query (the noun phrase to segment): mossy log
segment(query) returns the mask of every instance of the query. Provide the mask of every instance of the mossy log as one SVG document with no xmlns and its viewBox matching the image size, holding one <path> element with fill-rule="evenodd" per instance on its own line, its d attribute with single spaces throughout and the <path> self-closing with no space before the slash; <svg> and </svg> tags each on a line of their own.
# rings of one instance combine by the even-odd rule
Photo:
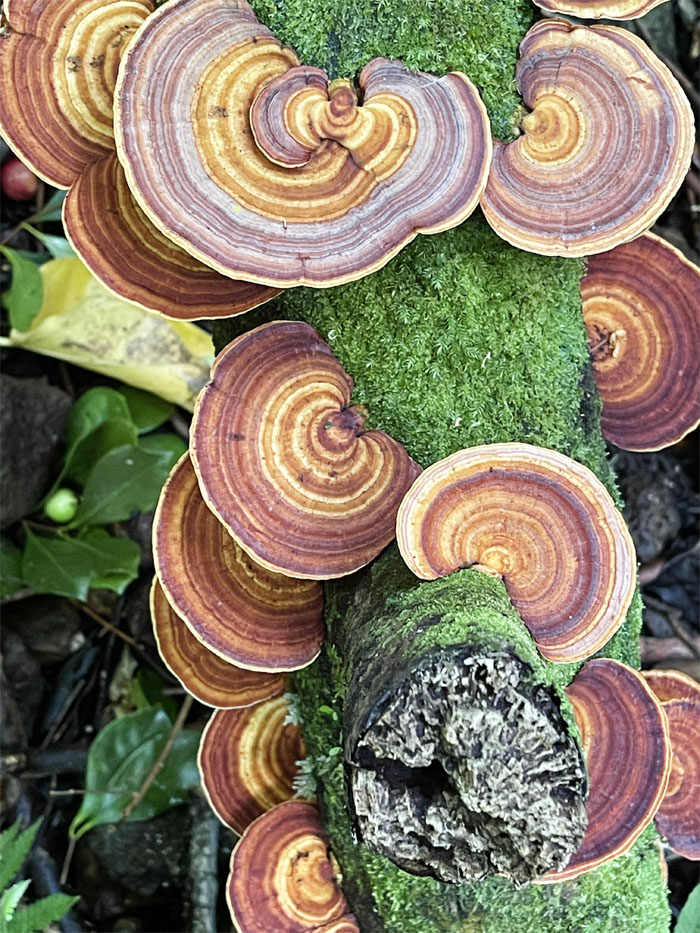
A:
<svg viewBox="0 0 700 933">
<path fill-rule="evenodd" d="M 293 678 L 303 733 L 327 831 L 342 872 L 342 885 L 364 933 L 483 930 L 487 933 L 577 933 L 599 931 L 663 933 L 669 921 L 656 832 L 650 827 L 629 855 L 564 885 L 521 885 L 502 876 L 460 885 L 409 873 L 357 841 L 357 814 L 350 803 L 353 784 L 365 765 L 365 794 L 425 795 L 451 787 L 449 754 L 431 773 L 416 773 L 412 765 L 386 773 L 384 789 L 367 788 L 381 773 L 386 728 L 367 743 L 368 729 L 388 711 L 398 725 L 405 714 L 417 725 L 419 687 L 447 665 L 453 672 L 463 662 L 465 644 L 494 671 L 497 657 L 514 666 L 504 679 L 556 723 L 564 747 L 575 730 L 565 701 L 562 720 L 553 712 L 577 666 L 549 664 L 540 658 L 498 580 L 474 571 L 463 571 L 437 583 L 418 583 L 403 567 L 393 546 L 367 569 L 326 586 L 328 640 L 319 661 Z M 389 432 L 424 466 L 460 448 L 491 442 L 523 441 L 557 449 L 589 466 L 617 495 L 599 428 L 599 405 L 593 386 L 580 307 L 579 282 L 584 266 L 580 261 L 537 257 L 508 247 L 476 215 L 452 232 L 417 239 L 382 270 L 358 282 L 328 290 L 293 289 L 258 310 L 216 326 L 217 345 L 269 319 L 303 319 L 317 329 L 355 380 L 354 402 L 368 407 L 369 425 Z M 528 0 L 437 0 L 421 5 L 405 0 L 368 0 L 358 5 L 311 4 L 304 0 L 254 0 L 255 13 L 308 64 L 325 68 L 332 77 L 352 77 L 373 56 L 397 57 L 412 67 L 434 72 L 463 70 L 482 91 L 496 135 L 506 138 L 517 121 L 519 102 L 513 85 L 517 46 L 536 13 Z M 514 835 L 476 865 L 451 862 L 442 852 L 430 852 L 434 872 L 490 873 L 506 860 L 518 882 L 529 876 Z M 641 606 L 637 599 L 624 626 L 602 653 L 636 665 Z M 561 829 L 550 817 L 539 843 L 546 850 Z M 398 836 L 400 825 L 375 827 L 387 846 Z M 414 872 L 427 853 L 421 851 L 411 867 L 411 852 L 402 856 Z M 493 834 L 483 820 L 477 822 L 483 838 Z M 406 740 L 400 752 L 416 753 Z M 494 754 L 502 776 L 505 762 Z"/>
</svg>

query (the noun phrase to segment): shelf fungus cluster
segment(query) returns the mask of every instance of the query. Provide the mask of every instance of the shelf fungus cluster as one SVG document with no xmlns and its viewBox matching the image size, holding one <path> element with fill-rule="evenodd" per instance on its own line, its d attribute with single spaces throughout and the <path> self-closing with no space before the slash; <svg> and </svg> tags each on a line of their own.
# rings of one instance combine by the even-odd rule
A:
<svg viewBox="0 0 700 933">
<path fill-rule="evenodd" d="M 476 447 L 457 452 L 424 471 L 406 494 L 397 516 L 397 543 L 407 565 L 419 578 L 435 579 L 470 565 L 502 577 L 513 603 L 532 634 L 543 656 L 553 662 L 581 661 L 601 648 L 622 624 L 634 594 L 636 558 L 629 532 L 607 491 L 591 471 L 560 453 L 524 444 L 511 443 Z"/>
<path fill-rule="evenodd" d="M 700 860 L 700 808 L 697 803 L 700 796 L 700 684 L 680 672 L 653 670 L 643 673 L 647 683 L 661 703 L 668 720 L 672 753 L 671 772 L 666 793 L 655 818 L 656 826 L 670 848 L 683 857 L 694 860 Z"/>
<path fill-rule="evenodd" d="M 172 318 L 192 319 L 231 316 L 255 306 L 279 293 L 277 289 L 230 280 L 198 262 L 160 233 L 147 218 L 129 190 L 115 151 L 113 123 L 113 97 L 120 61 L 138 29 L 154 10 L 152 0 L 37 0 L 8 0 L 5 7 L 10 29 L 0 37 L 0 130 L 15 151 L 40 177 L 56 187 L 70 189 L 64 208 L 64 226 L 69 241 L 93 274 L 118 295 L 142 307 Z"/>
<path fill-rule="evenodd" d="M 205 501 L 241 548 L 263 567 L 293 577 L 320 580 L 349 574 L 371 561 L 395 537 L 395 518 L 401 499 L 421 469 L 399 444 L 383 432 L 363 429 L 364 412 L 349 405 L 353 383 L 328 346 L 311 327 L 303 323 L 279 321 L 255 328 L 232 342 L 215 360 L 211 380 L 197 399 L 191 435 L 192 457 Z"/>
<path fill-rule="evenodd" d="M 455 72 L 441 78 L 409 70 L 399 62 L 376 58 L 362 70 L 358 92 L 349 81 L 330 81 L 319 69 L 306 67 L 258 21 L 246 0 L 172 0 L 149 19 L 129 49 L 120 73 L 115 101 L 117 146 L 132 190 L 153 223 L 192 254 L 227 275 L 278 287 L 301 285 L 329 286 L 353 280 L 380 268 L 418 233 L 435 233 L 458 224 L 474 210 L 486 182 L 491 153 L 489 122 L 478 93 L 465 75 Z"/>
<path fill-rule="evenodd" d="M 581 285 L 583 310 L 596 382 L 603 404 L 601 426 L 605 438 L 622 449 L 637 451 L 657 450 L 677 442 L 700 423 L 700 270 L 672 246 L 653 234 L 647 234 L 591 259 Z"/>
<path fill-rule="evenodd" d="M 642 234 L 654 223 L 680 186 L 688 170 L 694 143 L 694 119 L 687 98 L 667 67 L 631 32 L 612 26 L 575 26 L 565 21 L 547 19 L 533 26 L 522 41 L 516 77 L 528 113 L 521 120 L 522 135 L 508 145 L 496 141 L 487 187 L 481 201 L 483 212 L 495 232 L 517 248 L 546 255 L 584 256 L 607 251 Z"/>
</svg>

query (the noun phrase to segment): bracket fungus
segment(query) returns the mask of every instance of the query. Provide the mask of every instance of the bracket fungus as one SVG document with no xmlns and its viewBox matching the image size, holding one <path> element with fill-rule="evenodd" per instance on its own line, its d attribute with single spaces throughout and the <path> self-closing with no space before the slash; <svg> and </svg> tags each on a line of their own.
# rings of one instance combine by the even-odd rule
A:
<svg viewBox="0 0 700 933">
<path fill-rule="evenodd" d="M 566 690 L 574 709 L 577 724 L 580 729 L 590 783 L 590 791 L 586 806 L 588 826 L 580 847 L 563 870 L 550 873 L 538 880 L 548 883 L 570 880 L 627 852 L 656 814 L 666 791 L 671 767 L 671 750 L 667 720 L 661 705 L 640 674 L 626 665 L 610 659 L 594 659 L 586 663 Z"/>
<path fill-rule="evenodd" d="M 155 8 L 150 0 L 16 0 L 6 0 L 4 10 L 11 30 L 0 38 L 0 130 L 11 146 L 39 177 L 60 188 L 68 188 L 87 165 L 113 151 L 113 94 L 119 65 L 124 49 L 140 25 Z"/>
<path fill-rule="evenodd" d="M 119 296 L 148 310 L 155 311 L 169 318 L 189 320 L 229 317 L 246 311 L 276 296 L 280 290 L 245 282 L 232 280 L 215 272 L 174 244 L 151 223 L 139 206 L 128 187 L 125 175 L 116 155 L 112 153 L 86 166 L 68 192 L 63 212 L 64 227 L 67 237 L 82 260 L 99 280 Z"/>
<path fill-rule="evenodd" d="M 218 710 L 211 717 L 203 732 L 199 748 L 198 763 L 203 789 L 212 808 L 221 821 L 239 834 L 261 814 L 294 795 L 294 779 L 298 770 L 298 763 L 305 755 L 299 727 L 287 721 L 289 709 L 285 697 L 279 697 L 245 709 L 237 710 Z"/>
<path fill-rule="evenodd" d="M 153 223 L 190 253 L 226 275 L 279 287 L 300 285 L 329 286 L 351 281 L 380 268 L 418 233 L 435 233 L 461 223 L 475 208 L 486 181 L 492 146 L 486 110 L 469 79 L 458 71 L 441 78 L 409 70 L 399 62 L 376 58 L 363 69 L 358 93 L 348 81 L 330 82 L 319 69 L 302 68 L 295 54 L 258 21 L 246 0 L 171 0 L 151 17 L 130 48 L 120 73 L 115 101 L 117 146 L 132 190 Z"/>
<path fill-rule="evenodd" d="M 288 933 L 360 933 L 337 880 L 338 869 L 334 865 L 316 808 L 311 804 L 299 801 L 288 801 L 278 805 L 250 825 L 234 848 L 231 858 L 231 870 L 227 886 L 227 900 L 234 924 L 239 933 L 269 933 L 273 930 Z"/>
<path fill-rule="evenodd" d="M 194 319 L 230 316 L 247 310 L 275 296 L 280 290 L 225 278 L 188 255 L 153 226 L 130 193 L 115 153 L 113 122 L 113 95 L 121 58 L 140 25 L 156 8 L 150 0 L 8 0 L 5 7 L 11 30 L 0 38 L 0 129 L 12 147 L 39 176 L 58 188 L 71 188 L 64 209 L 64 226 L 69 242 L 94 275 L 120 297 L 170 318 Z"/>
<path fill-rule="evenodd" d="M 151 614 L 157 646 L 163 662 L 195 699 L 208 706 L 225 709 L 247 707 L 261 702 L 283 693 L 286 685 L 286 675 L 249 671 L 235 666 L 214 654 L 192 635 L 184 622 L 171 607 L 156 577 L 151 588 Z"/>
<path fill-rule="evenodd" d="M 307 665 L 318 655 L 324 635 L 321 586 L 316 582 L 295 580 L 263 568 L 243 551 L 207 507 L 200 493 L 189 455 L 185 454 L 177 463 L 163 488 L 154 520 L 153 537 L 156 573 L 170 604 L 196 637 L 211 651 L 237 666 L 255 671 L 274 672 L 293 670 Z"/>
<path fill-rule="evenodd" d="M 668 720 L 672 755 L 671 773 L 666 794 L 655 817 L 657 827 L 671 849 L 683 857 L 694 860 L 700 860 L 700 808 L 697 803 L 700 798 L 700 685 L 688 676 L 676 671 L 652 671 L 644 672 L 645 680 L 660 701 Z"/>
<path fill-rule="evenodd" d="M 260 565 L 293 577 L 323 579 L 347 575 L 368 563 L 395 537 L 395 517 L 402 497 L 421 469 L 399 443 L 380 431 L 363 431 L 363 413 L 349 405 L 353 382 L 318 334 L 305 323 L 278 321 L 257 327 L 233 341 L 219 354 L 213 366 L 211 380 L 198 397 L 191 434 L 192 458 L 205 501 L 239 544 Z"/>
<path fill-rule="evenodd" d="M 516 75 L 520 92 L 529 111 L 520 123 L 524 134 L 509 144 L 496 142 L 488 183 L 480 204 L 487 220 L 498 235 L 520 249 L 546 255 L 581 256 L 602 252 L 637 237 L 652 225 L 674 196 L 687 172 L 694 146 L 694 121 L 689 102 L 674 76 L 640 39 L 625 29 L 609 26 L 575 26 L 563 20 L 546 19 L 534 24 L 521 43 Z"/>
<path fill-rule="evenodd" d="M 700 423 L 700 269 L 664 240 L 652 234 L 646 234 L 630 242 L 591 258 L 581 285 L 584 320 L 587 328 L 596 384 L 603 402 L 601 425 L 605 438 L 622 449 L 635 451 L 655 451 L 677 442 Z"/>
<path fill-rule="evenodd" d="M 602 647 L 622 624 L 635 591 L 636 561 L 633 543 L 623 519 L 605 488 L 590 470 L 558 452 L 525 444 L 511 443 L 481 446 L 459 451 L 423 471 L 406 495 L 397 514 L 397 544 L 411 572 L 424 579 L 434 579 L 472 565 L 502 577 L 514 606 L 533 636 L 543 656 L 553 662 L 581 661 Z"/>
<path fill-rule="evenodd" d="M 668 0 L 534 0 L 537 6 L 550 13 L 562 13 L 585 19 L 607 19 L 619 21 L 635 19 L 645 15 L 653 8 Z"/>
</svg>

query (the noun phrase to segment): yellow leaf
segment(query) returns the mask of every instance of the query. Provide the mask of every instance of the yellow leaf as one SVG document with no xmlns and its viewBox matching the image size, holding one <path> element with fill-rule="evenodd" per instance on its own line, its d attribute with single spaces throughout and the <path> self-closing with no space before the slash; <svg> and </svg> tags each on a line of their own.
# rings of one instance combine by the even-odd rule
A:
<svg viewBox="0 0 700 933">
<path fill-rule="evenodd" d="M 67 257 L 50 260 L 41 266 L 44 296 L 41 309 L 26 332 L 11 331 L 9 340 L 4 343 L 60 359 L 103 374 L 148 391 L 191 411 L 198 392 L 208 380 L 214 352 L 211 336 L 192 323 L 169 320 L 141 309 L 115 296 L 95 279 L 78 258 Z"/>
</svg>

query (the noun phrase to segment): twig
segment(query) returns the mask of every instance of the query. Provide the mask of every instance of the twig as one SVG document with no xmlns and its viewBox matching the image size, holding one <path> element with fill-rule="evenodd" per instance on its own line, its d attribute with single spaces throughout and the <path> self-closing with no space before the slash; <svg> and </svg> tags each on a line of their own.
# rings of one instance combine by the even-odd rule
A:
<svg viewBox="0 0 700 933">
<path fill-rule="evenodd" d="M 121 630 L 105 619 L 88 605 L 77 600 L 69 599 L 69 602 L 77 609 L 95 621 L 106 630 L 111 632 L 122 639 L 131 646 L 135 646 L 135 640 L 129 635 Z"/>
<path fill-rule="evenodd" d="M 155 779 L 164 765 L 177 737 L 183 729 L 185 721 L 193 703 L 193 697 L 188 695 L 183 702 L 168 739 L 145 779 L 139 791 L 135 793 L 131 800 L 125 807 L 122 813 L 120 822 L 126 820 L 141 802 L 144 798 Z"/>
</svg>

